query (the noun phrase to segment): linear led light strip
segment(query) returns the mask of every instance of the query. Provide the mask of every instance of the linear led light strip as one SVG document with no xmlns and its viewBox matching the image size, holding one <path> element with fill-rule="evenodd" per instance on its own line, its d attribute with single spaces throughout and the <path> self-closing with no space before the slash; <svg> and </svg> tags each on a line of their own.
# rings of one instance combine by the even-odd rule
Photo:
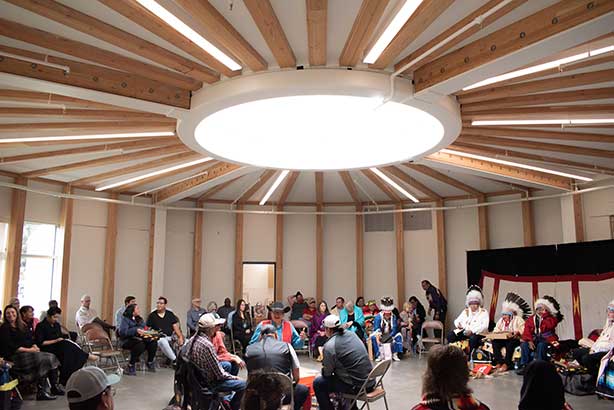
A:
<svg viewBox="0 0 614 410">
<path fill-rule="evenodd" d="M 614 51 L 614 45 L 609 46 L 560 59 L 511 72 L 497 76 L 489 78 L 466 87 L 461 90 L 465 91 L 470 90 L 495 83 L 530 74 L 554 68 L 577 61 L 609 52 Z"/>
<path fill-rule="evenodd" d="M 139 181 L 147 178 L 159 175 L 177 170 L 199 164 L 207 162 L 212 160 L 214 158 L 207 157 L 184 163 L 180 164 L 170 167 L 162 169 L 138 176 L 96 188 L 95 191 L 102 191 L 114 188 L 123 185 Z"/>
<path fill-rule="evenodd" d="M 162 132 L 151 132 L 129 133 L 102 134 L 84 135 L 58 136 L 31 137 L 19 138 L 0 138 L 0 144 L 7 143 L 20 143 L 50 141 L 62 141 L 88 139 L 105 139 L 128 138 L 157 137 L 173 136 L 176 134 L 171 131 L 164 131 Z"/>
<path fill-rule="evenodd" d="M 154 14 L 174 29 L 204 50 L 231 70 L 236 71 L 242 69 L 241 65 L 236 62 L 182 21 L 177 17 L 163 7 L 154 0 L 136 0 L 139 4 Z"/>
<path fill-rule="evenodd" d="M 565 126 L 566 125 L 583 125 L 606 124 L 614 124 L 614 118 L 606 118 L 602 119 L 546 119 L 524 120 L 476 120 L 471 122 L 472 126 L 484 126 L 507 125 L 550 125 L 552 124 Z"/>
<path fill-rule="evenodd" d="M 259 203 L 260 206 L 262 206 L 268 201 L 270 197 L 275 191 L 279 186 L 284 179 L 285 179 L 289 172 L 289 170 L 283 170 L 263 197 Z"/>
<path fill-rule="evenodd" d="M 439 152 L 457 155 L 469 158 L 477 159 L 504 165 L 512 166 L 529 170 L 541 172 L 550 174 L 579 180 L 587 182 L 593 181 L 593 179 L 587 177 L 553 170 L 535 166 L 500 159 L 491 157 L 468 153 L 465 152 L 447 149 L 443 149 Z"/>
<path fill-rule="evenodd" d="M 377 168 L 373 167 L 369 169 L 399 192 L 412 201 L 419 204 L 419 200 L 398 184 Z"/>
<path fill-rule="evenodd" d="M 362 61 L 366 64 L 371 64 L 375 63 L 381 54 L 394 38 L 403 26 L 413 14 L 418 7 L 419 7 L 423 0 L 407 0 L 389 24 L 366 56 Z"/>
</svg>

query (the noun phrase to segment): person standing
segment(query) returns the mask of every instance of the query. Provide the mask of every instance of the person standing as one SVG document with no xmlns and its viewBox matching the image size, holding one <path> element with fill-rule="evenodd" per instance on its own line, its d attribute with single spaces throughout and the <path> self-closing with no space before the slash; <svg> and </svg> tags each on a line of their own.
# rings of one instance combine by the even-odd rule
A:
<svg viewBox="0 0 614 410">
<path fill-rule="evenodd" d="M 176 355 L 172 347 L 172 344 L 176 339 L 178 346 L 182 346 L 184 342 L 184 338 L 180 328 L 178 319 L 174 314 L 166 308 L 168 302 L 166 298 L 160 295 L 156 303 L 156 310 L 150 313 L 147 319 L 146 325 L 151 328 L 158 331 L 162 334 L 158 341 L 158 345 L 164 354 L 171 362 L 175 362 L 176 358 Z"/>
<path fill-rule="evenodd" d="M 428 313 L 432 315 L 433 320 L 441 321 L 445 326 L 445 322 L 447 310 L 447 301 L 440 290 L 433 285 L 427 280 L 423 280 L 421 284 L 423 289 L 425 292 L 427 300 L 429 304 L 429 308 Z M 435 333 L 436 337 L 440 337 L 438 335 L 439 330 L 436 330 Z"/>
<path fill-rule="evenodd" d="M 346 393 L 355 394 L 364 384 L 373 368 L 366 349 L 362 341 L 352 332 L 347 331 L 341 327 L 337 316 L 329 315 L 324 320 L 324 326 L 326 330 L 326 334 L 329 339 L 324 346 L 324 350 L 321 375 L 314 380 L 313 386 L 317 400 L 321 410 L 332 410 L 333 406 L 330 400 L 330 393 Z M 373 391 L 374 384 L 367 386 L 367 392 Z"/>
<path fill-rule="evenodd" d="M 193 336 L 197 330 L 198 321 L 203 314 L 207 311 L 201 307 L 201 298 L 194 298 L 191 302 L 191 307 L 187 314 L 187 321 L 186 321 L 189 333 L 188 336 L 189 337 Z"/>
</svg>

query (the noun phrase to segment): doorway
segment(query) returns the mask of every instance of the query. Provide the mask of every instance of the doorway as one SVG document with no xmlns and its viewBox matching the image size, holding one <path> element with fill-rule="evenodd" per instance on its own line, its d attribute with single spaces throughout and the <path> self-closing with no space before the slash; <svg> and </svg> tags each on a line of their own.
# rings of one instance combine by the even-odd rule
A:
<svg viewBox="0 0 614 410">
<path fill-rule="evenodd" d="M 276 264 L 273 262 L 243 262 L 243 299 L 251 306 L 255 306 L 256 302 L 261 302 L 266 306 L 274 301 L 275 289 Z"/>
</svg>

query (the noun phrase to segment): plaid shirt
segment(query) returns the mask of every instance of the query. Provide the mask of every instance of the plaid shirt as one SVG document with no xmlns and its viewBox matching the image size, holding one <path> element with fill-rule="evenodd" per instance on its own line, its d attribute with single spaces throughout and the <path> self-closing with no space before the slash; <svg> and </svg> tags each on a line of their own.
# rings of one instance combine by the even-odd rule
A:
<svg viewBox="0 0 614 410">
<path fill-rule="evenodd" d="M 216 351 L 210 338 L 203 333 L 193 336 L 191 353 L 189 359 L 202 370 L 206 377 L 206 384 L 212 384 L 234 378 L 222 368 L 217 358 Z"/>
<path fill-rule="evenodd" d="M 412 410 L 489 410 L 489 407 L 478 401 L 470 395 L 465 395 L 453 399 L 447 402 L 432 397 L 424 396 L 421 402 L 412 408 Z"/>
</svg>

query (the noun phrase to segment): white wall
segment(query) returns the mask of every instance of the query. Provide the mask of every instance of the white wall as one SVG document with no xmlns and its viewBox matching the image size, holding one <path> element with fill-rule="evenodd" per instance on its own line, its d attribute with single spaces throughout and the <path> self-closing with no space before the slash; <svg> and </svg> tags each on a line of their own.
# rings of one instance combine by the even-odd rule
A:
<svg viewBox="0 0 614 410">
<path fill-rule="evenodd" d="M 338 295 L 342 295 L 348 300 L 355 300 L 358 295 L 356 295 L 356 244 L 355 215 L 335 215 L 323 217 L 323 298 L 331 305 Z M 348 208 L 340 208 L 336 207 L 330 212 L 354 211 L 354 207 Z"/>
<path fill-rule="evenodd" d="M 414 295 L 423 301 L 424 292 L 421 287 L 421 281 L 425 279 L 438 286 L 437 238 L 436 231 L 436 217 L 434 212 L 431 212 L 432 216 L 432 229 L 428 230 L 405 231 L 404 236 L 405 278 L 406 276 L 405 289 L 406 299 Z M 402 301 L 396 301 L 396 292 L 394 296 L 396 304 L 402 307 Z"/>
<path fill-rule="evenodd" d="M 315 279 L 316 269 L 316 234 L 315 236 L 316 218 L 314 215 L 293 214 L 284 216 L 284 261 L 283 294 L 286 296 L 294 293 L 298 290 L 302 290 L 305 296 L 314 296 L 316 291 L 316 283 Z M 292 211 L 313 211 L 315 208 L 299 208 L 293 207 Z"/>
<path fill-rule="evenodd" d="M 192 264 L 194 236 L 194 223 L 195 217 L 193 212 L 168 210 L 166 225 L 167 228 L 164 279 L 164 295 L 168 300 L 168 306 L 176 312 L 179 318 L 185 321 L 184 316 L 190 306 L 192 283 Z M 179 206 L 189 206 L 189 203 L 183 202 Z M 155 298 L 162 295 L 151 295 Z"/>
<path fill-rule="evenodd" d="M 585 231 L 585 240 L 589 241 L 598 240 L 612 239 L 610 231 L 609 215 L 614 215 L 614 188 L 608 190 L 594 191 L 582 195 L 583 210 Z"/>
<path fill-rule="evenodd" d="M 488 216 L 489 248 L 494 249 L 500 248 L 519 247 L 523 247 L 523 236 L 522 211 L 520 203 L 509 203 L 496 206 L 491 206 L 487 207 Z M 501 202 L 520 198 L 520 194 L 493 198 L 488 200 L 488 202 Z"/>
<path fill-rule="evenodd" d="M 234 279 L 234 263 L 235 247 L 234 243 L 235 233 L 235 215 L 228 213 L 205 213 L 203 216 L 203 241 L 202 264 L 202 273 L 203 277 L 201 285 L 201 289 L 204 307 L 209 301 L 214 300 L 219 304 L 223 301 L 224 297 L 233 295 Z"/>
</svg>

